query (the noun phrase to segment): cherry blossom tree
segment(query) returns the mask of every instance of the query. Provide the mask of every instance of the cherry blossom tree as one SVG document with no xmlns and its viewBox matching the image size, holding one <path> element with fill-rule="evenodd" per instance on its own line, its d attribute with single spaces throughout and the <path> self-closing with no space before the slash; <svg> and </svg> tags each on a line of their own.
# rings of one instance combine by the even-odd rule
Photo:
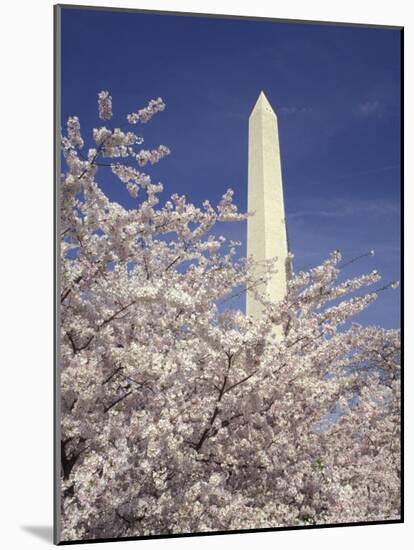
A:
<svg viewBox="0 0 414 550">
<path fill-rule="evenodd" d="M 247 218 L 234 206 L 231 189 L 215 207 L 207 200 L 198 208 L 176 193 L 161 207 L 159 196 L 164 188 L 141 169 L 158 162 L 171 152 L 166 146 L 143 150 L 143 138 L 135 132 L 111 127 L 112 98 L 105 90 L 98 95 L 99 115 L 103 125 L 93 130 L 94 146 L 86 149 L 77 117 L 70 117 L 61 143 L 66 169 L 61 178 L 61 343 L 60 347 L 61 413 L 61 498 L 62 540 L 87 539 L 398 519 L 400 514 L 400 354 L 399 331 L 352 324 L 352 318 L 371 304 L 388 285 L 377 288 L 381 276 L 376 272 L 342 281 L 340 252 L 334 251 L 321 266 L 292 274 L 284 301 L 271 304 L 252 275 L 253 259 L 238 259 L 237 244 L 216 236 L 212 230 L 218 222 L 236 222 Z M 115 185 L 125 185 L 134 201 L 134 208 L 123 207 L 104 193 L 97 180 L 97 170 L 112 170 Z M 233 296 L 248 287 L 265 306 L 259 322 L 230 307 Z M 145 124 L 166 106 L 160 97 L 126 118 L 130 125 Z M 277 260 L 262 265 L 265 278 L 277 268 Z"/>
</svg>

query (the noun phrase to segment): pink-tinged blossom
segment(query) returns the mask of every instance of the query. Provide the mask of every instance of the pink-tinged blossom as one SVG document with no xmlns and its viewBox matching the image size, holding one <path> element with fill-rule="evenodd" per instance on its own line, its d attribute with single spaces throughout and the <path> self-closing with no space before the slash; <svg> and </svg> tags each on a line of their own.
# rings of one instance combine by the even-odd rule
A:
<svg viewBox="0 0 414 550">
<path fill-rule="evenodd" d="M 79 148 L 83 148 L 84 142 L 81 136 L 79 118 L 75 116 L 76 117 L 68 117 L 67 128 L 68 139 L 72 147 Z"/>
<path fill-rule="evenodd" d="M 150 184 L 151 182 L 150 176 L 144 173 L 140 172 L 133 168 L 129 166 L 124 165 L 117 163 L 119 164 L 112 164 L 111 167 L 113 173 L 117 175 L 120 180 L 125 183 L 132 182 L 140 185 L 144 187 Z"/>
<path fill-rule="evenodd" d="M 151 150 L 140 150 L 136 156 L 136 160 L 140 166 L 145 166 L 149 162 L 152 164 L 158 163 L 161 159 L 170 154 L 169 148 L 164 145 L 160 145 L 157 149 Z"/>
<path fill-rule="evenodd" d="M 135 124 L 139 122 L 143 123 L 147 123 L 157 112 L 161 112 L 165 109 L 165 105 L 161 97 L 151 100 L 148 105 L 144 108 L 139 110 L 135 113 L 128 114 L 127 117 L 128 123 Z"/>
<path fill-rule="evenodd" d="M 108 91 L 101 91 L 98 95 L 98 100 L 99 118 L 103 120 L 108 120 L 112 118 L 112 97 L 110 96 Z"/>
</svg>

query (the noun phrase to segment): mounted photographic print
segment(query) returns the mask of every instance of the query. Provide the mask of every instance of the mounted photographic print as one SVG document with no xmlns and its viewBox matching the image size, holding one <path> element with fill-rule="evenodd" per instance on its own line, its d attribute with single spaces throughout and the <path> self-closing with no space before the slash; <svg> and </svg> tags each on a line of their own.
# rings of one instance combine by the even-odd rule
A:
<svg viewBox="0 0 414 550">
<path fill-rule="evenodd" d="M 55 540 L 57 544 L 332 526 L 402 522 L 401 391 L 400 305 L 402 152 L 401 146 L 403 28 L 59 5 L 55 7 L 56 257 L 55 466 Z"/>
</svg>

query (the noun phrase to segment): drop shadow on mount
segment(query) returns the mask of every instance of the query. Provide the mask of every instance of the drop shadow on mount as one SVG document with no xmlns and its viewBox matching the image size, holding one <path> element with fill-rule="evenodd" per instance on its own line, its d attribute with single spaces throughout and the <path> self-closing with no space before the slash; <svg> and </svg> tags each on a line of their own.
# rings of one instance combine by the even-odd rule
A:
<svg viewBox="0 0 414 550">
<path fill-rule="evenodd" d="M 50 525 L 46 526 L 30 525 L 21 525 L 21 529 L 35 536 L 40 539 L 49 543 L 53 543 L 53 527 Z"/>
</svg>

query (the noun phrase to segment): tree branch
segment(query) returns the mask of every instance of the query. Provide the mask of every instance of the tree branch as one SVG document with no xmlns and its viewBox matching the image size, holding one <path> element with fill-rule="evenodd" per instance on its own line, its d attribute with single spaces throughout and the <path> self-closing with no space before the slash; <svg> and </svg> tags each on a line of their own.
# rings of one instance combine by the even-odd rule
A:
<svg viewBox="0 0 414 550">
<path fill-rule="evenodd" d="M 137 302 L 134 300 L 131 302 L 123 307 L 101 323 L 98 328 L 99 330 L 104 326 L 110 322 L 114 319 L 121 313 L 127 309 L 131 306 L 135 304 Z"/>
<path fill-rule="evenodd" d="M 131 394 L 132 392 L 132 390 L 130 390 L 130 391 L 123 395 L 117 399 L 110 405 L 108 407 L 104 408 L 104 413 L 106 413 L 116 405 Z"/>
<path fill-rule="evenodd" d="M 231 367 L 233 354 L 227 354 L 228 359 L 227 370 L 221 387 L 219 393 L 214 410 L 209 421 L 208 425 L 203 432 L 198 442 L 195 446 L 195 450 L 199 451 L 201 448 L 204 442 L 211 434 L 211 430 L 213 426 L 215 420 L 220 411 L 219 404 L 225 392 L 228 376 Z"/>
</svg>

